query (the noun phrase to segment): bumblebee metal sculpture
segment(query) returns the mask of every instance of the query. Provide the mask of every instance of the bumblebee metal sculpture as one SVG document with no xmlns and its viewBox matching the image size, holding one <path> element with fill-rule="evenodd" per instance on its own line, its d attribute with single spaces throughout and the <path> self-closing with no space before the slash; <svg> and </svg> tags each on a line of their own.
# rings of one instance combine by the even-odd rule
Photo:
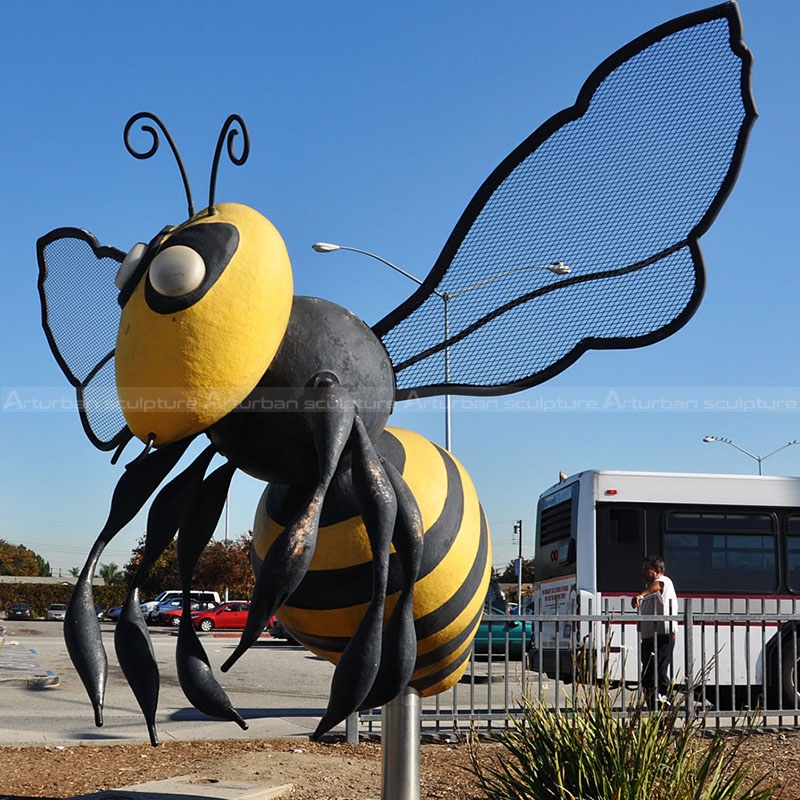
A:
<svg viewBox="0 0 800 800">
<path fill-rule="evenodd" d="M 141 707 L 154 745 L 159 673 L 138 604 L 139 581 L 177 532 L 179 569 L 186 601 L 197 557 L 213 535 L 234 470 L 240 469 L 269 483 L 256 512 L 253 552 L 256 580 L 248 624 L 224 671 L 255 641 L 275 611 L 296 640 L 336 664 L 328 707 L 314 735 L 320 736 L 355 710 L 385 704 L 409 686 L 428 696 L 454 685 L 465 668 L 485 597 L 492 560 L 487 523 L 469 476 L 450 454 L 413 433 L 385 427 L 395 400 L 439 394 L 500 394 L 532 387 L 564 369 L 589 348 L 638 347 L 664 338 L 683 326 L 699 305 L 705 281 L 699 242 L 732 188 L 756 114 L 749 86 L 751 57 L 742 40 L 737 6 L 729 2 L 664 24 L 623 47 L 592 72 L 573 106 L 553 116 L 500 163 L 471 200 L 420 289 L 371 329 L 341 306 L 313 297 L 294 297 L 288 253 L 277 230 L 252 207 L 215 201 L 216 173 L 224 146 L 233 163 L 244 163 L 250 146 L 242 118 L 230 116 L 216 144 L 207 208 L 195 213 L 185 172 L 172 138 L 158 119 L 142 112 L 125 127 L 125 144 L 136 158 L 151 157 L 164 134 L 178 162 L 189 202 L 188 219 L 124 253 L 75 228 L 57 228 L 38 241 L 43 324 L 54 355 L 77 392 L 85 431 L 95 447 L 120 452 L 134 436 L 146 446 L 120 477 L 107 519 L 77 583 L 64 627 L 68 649 L 101 721 L 107 666 L 91 595 L 92 577 L 104 547 L 143 507 L 197 436 L 206 435 L 211 444 L 156 495 L 149 509 L 143 560 L 131 583 L 114 638 L 119 661 Z M 176 652 L 179 679 L 188 699 L 202 712 L 246 726 L 213 675 L 185 602 Z M 144 153 L 133 148 L 129 134 L 138 122 L 153 141 Z M 566 261 L 569 275 L 533 268 Z M 205 475 L 215 454 L 226 463 Z"/>
</svg>

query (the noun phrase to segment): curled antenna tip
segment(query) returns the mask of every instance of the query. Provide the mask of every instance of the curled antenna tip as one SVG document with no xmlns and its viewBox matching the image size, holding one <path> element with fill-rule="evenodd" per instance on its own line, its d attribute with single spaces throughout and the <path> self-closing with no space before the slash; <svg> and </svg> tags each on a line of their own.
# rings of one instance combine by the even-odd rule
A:
<svg viewBox="0 0 800 800">
<path fill-rule="evenodd" d="M 172 151 L 181 175 L 188 206 L 188 214 L 190 218 L 194 215 L 194 205 L 187 174 L 180 155 L 170 133 L 162 121 L 155 115 L 149 112 L 138 112 L 129 119 L 125 126 L 123 136 L 125 147 L 131 155 L 138 159 L 148 159 L 156 153 L 160 144 L 158 130 L 164 135 Z M 132 145 L 130 138 L 130 132 L 134 125 L 141 121 L 148 121 L 154 123 L 156 127 L 143 123 L 140 129 L 151 136 L 151 146 L 146 150 L 139 150 Z"/>
<path fill-rule="evenodd" d="M 208 213 L 213 214 L 215 210 L 215 197 L 217 173 L 223 145 L 226 144 L 227 153 L 230 160 L 234 165 L 239 166 L 243 165 L 249 156 L 250 144 L 248 129 L 242 117 L 237 114 L 231 114 L 224 123 L 218 138 L 213 160 L 210 180 L 209 193 Z M 237 155 L 233 145 L 240 132 L 242 136 L 241 153 Z"/>
</svg>

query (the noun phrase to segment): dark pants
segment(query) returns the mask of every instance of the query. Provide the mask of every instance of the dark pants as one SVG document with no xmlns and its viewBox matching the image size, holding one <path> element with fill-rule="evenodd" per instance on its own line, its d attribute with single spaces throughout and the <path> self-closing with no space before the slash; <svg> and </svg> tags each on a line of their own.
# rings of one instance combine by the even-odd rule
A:
<svg viewBox="0 0 800 800">
<path fill-rule="evenodd" d="M 654 687 L 654 678 L 657 674 L 658 694 L 666 695 L 670 687 L 672 666 L 672 658 L 675 642 L 675 634 L 665 634 L 641 640 L 640 652 L 642 673 L 641 678 L 641 684 L 644 689 L 652 691 Z"/>
</svg>

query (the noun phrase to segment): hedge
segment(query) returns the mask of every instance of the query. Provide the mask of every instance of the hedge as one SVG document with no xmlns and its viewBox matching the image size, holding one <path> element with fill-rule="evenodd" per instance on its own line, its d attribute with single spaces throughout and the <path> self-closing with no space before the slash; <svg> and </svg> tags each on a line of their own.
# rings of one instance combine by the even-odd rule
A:
<svg viewBox="0 0 800 800">
<path fill-rule="evenodd" d="M 54 603 L 67 603 L 71 596 L 74 586 L 60 584 L 16 583 L 0 583 L 0 610 L 6 611 L 13 602 L 24 602 L 31 606 L 36 617 L 44 618 L 47 607 Z M 105 585 L 93 587 L 94 601 L 105 609 L 123 604 L 126 592 L 126 585 Z"/>
</svg>

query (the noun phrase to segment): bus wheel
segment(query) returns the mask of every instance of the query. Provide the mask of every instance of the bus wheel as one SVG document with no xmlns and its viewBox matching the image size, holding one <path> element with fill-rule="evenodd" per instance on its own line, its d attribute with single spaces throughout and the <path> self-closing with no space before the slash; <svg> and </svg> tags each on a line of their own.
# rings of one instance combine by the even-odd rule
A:
<svg viewBox="0 0 800 800">
<path fill-rule="evenodd" d="M 725 685 L 719 686 L 710 686 L 706 688 L 706 700 L 711 703 L 716 710 L 721 711 L 731 711 L 735 710 L 735 700 L 733 687 Z M 702 691 L 695 693 L 702 700 Z"/>
<path fill-rule="evenodd" d="M 795 642 L 788 640 L 784 643 L 782 658 L 781 681 L 784 708 L 798 708 L 800 704 L 800 686 L 797 679 L 800 674 L 800 640 L 795 647 Z"/>
<path fill-rule="evenodd" d="M 712 686 L 706 688 L 705 701 L 711 703 L 717 711 L 742 711 L 754 707 L 760 700 L 761 691 L 759 686 L 738 685 L 738 686 L 722 685 L 718 687 Z M 694 696 L 697 701 L 703 701 L 703 690 L 695 690 Z"/>
</svg>

